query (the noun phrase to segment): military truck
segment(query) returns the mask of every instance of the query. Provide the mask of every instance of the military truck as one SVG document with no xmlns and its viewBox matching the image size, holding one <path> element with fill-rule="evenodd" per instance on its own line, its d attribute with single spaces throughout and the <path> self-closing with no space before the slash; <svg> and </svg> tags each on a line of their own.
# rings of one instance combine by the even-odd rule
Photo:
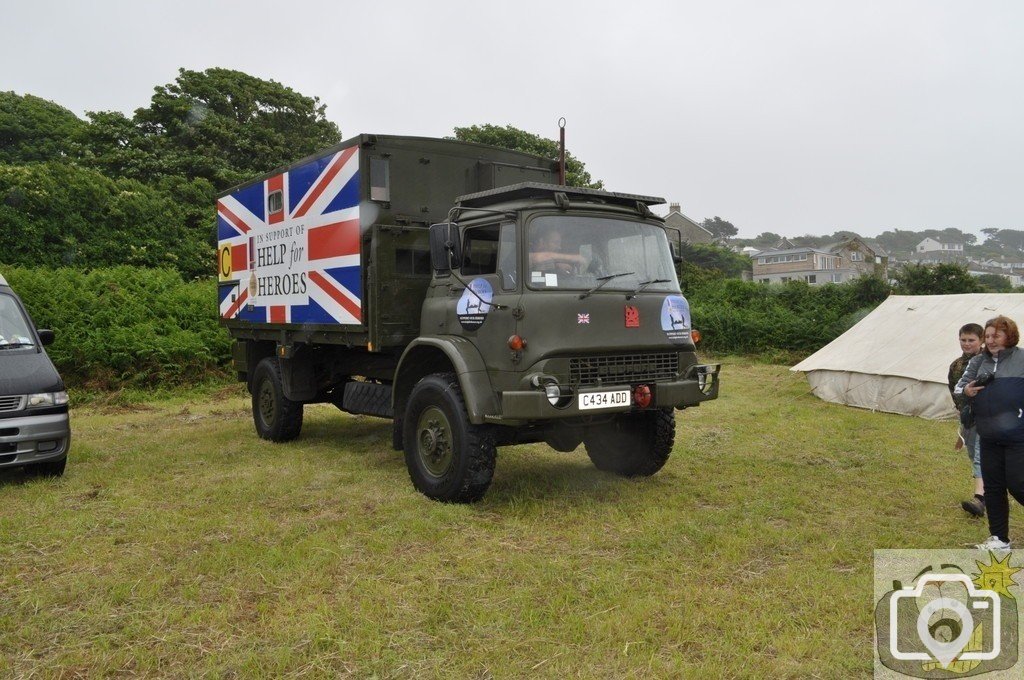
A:
<svg viewBox="0 0 1024 680">
<path fill-rule="evenodd" d="M 674 443 L 674 412 L 717 397 L 719 365 L 698 363 L 688 303 L 680 292 L 671 245 L 662 221 L 649 210 L 660 198 L 558 185 L 558 163 L 539 156 L 459 141 L 365 134 L 225 192 L 217 201 L 220 317 L 233 338 L 233 366 L 250 391 L 256 434 L 280 443 L 300 435 L 305 404 L 329 403 L 346 412 L 393 419 L 392 444 L 403 453 L 414 487 L 433 500 L 470 503 L 483 497 L 492 480 L 498 446 L 543 441 L 558 451 L 571 452 L 582 444 L 596 467 L 624 476 L 652 475 L 666 463 Z"/>
</svg>

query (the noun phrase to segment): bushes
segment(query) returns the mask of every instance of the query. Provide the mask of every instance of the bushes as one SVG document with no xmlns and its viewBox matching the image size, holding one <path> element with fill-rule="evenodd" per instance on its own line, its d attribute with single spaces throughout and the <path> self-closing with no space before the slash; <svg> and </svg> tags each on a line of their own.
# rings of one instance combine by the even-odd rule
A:
<svg viewBox="0 0 1024 680">
<path fill-rule="evenodd" d="M 50 162 L 20 166 L 0 164 L 0 252 L 0 264 L 20 266 L 47 266 L 106 267 L 125 264 L 147 267 L 173 267 L 186 276 L 208 275 L 212 270 L 214 248 L 207 242 L 212 232 L 209 207 L 198 213 L 192 204 L 206 197 L 206 206 L 213 206 L 212 187 L 200 181 L 168 180 L 159 188 L 124 179 L 110 179 L 95 171 L 68 164 Z"/>
<path fill-rule="evenodd" d="M 865 277 L 846 284 L 831 284 L 815 287 L 802 282 L 791 282 L 779 285 L 769 285 L 711 276 L 705 272 L 683 270 L 683 288 L 691 307 L 694 324 L 703 334 L 702 348 L 718 352 L 759 353 L 786 351 L 807 353 L 815 351 L 846 331 L 889 294 L 888 286 L 881 280 Z"/>
<path fill-rule="evenodd" d="M 222 374 L 230 357 L 230 341 L 226 332 L 218 326 L 215 280 L 184 282 L 174 270 L 122 266 L 85 272 L 73 269 L 5 268 L 3 274 L 22 299 L 38 327 L 56 330 L 56 342 L 47 350 L 65 381 L 71 385 L 107 389 L 128 386 L 141 387 L 196 384 L 214 374 Z"/>
</svg>

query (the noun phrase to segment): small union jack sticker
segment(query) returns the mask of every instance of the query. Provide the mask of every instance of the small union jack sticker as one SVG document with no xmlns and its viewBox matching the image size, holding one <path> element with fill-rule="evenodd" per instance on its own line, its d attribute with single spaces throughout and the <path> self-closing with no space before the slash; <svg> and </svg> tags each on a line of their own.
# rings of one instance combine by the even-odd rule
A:
<svg viewBox="0 0 1024 680">
<path fill-rule="evenodd" d="M 577 320 L 578 324 L 590 324 L 590 313 L 577 313 Z"/>
</svg>

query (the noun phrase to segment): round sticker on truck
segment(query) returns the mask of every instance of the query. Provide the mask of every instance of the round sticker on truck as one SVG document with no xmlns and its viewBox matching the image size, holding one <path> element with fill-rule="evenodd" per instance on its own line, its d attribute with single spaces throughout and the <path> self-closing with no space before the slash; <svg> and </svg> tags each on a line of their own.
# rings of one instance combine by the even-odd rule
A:
<svg viewBox="0 0 1024 680">
<path fill-rule="evenodd" d="M 459 321 L 463 328 L 467 330 L 474 330 L 482 326 L 491 308 L 491 302 L 493 298 L 493 290 L 491 285 L 485 278 L 476 278 L 471 281 L 468 288 L 464 290 L 457 304 L 456 309 Z"/>
<path fill-rule="evenodd" d="M 690 341 L 690 325 L 691 321 L 689 305 L 685 298 L 680 295 L 671 295 L 664 298 L 661 314 L 661 327 L 670 341 L 679 344 Z"/>
</svg>

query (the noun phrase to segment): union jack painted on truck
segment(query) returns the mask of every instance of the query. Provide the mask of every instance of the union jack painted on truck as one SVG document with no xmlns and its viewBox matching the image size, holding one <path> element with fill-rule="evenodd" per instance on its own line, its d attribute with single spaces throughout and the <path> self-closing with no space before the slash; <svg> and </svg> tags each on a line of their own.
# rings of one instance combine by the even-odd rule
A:
<svg viewBox="0 0 1024 680">
<path fill-rule="evenodd" d="M 360 236 L 360 183 L 358 146 L 351 146 L 315 159 L 268 178 L 234 190 L 217 201 L 218 258 L 220 314 L 222 318 L 259 323 L 363 324 L 361 281 Z"/>
</svg>

